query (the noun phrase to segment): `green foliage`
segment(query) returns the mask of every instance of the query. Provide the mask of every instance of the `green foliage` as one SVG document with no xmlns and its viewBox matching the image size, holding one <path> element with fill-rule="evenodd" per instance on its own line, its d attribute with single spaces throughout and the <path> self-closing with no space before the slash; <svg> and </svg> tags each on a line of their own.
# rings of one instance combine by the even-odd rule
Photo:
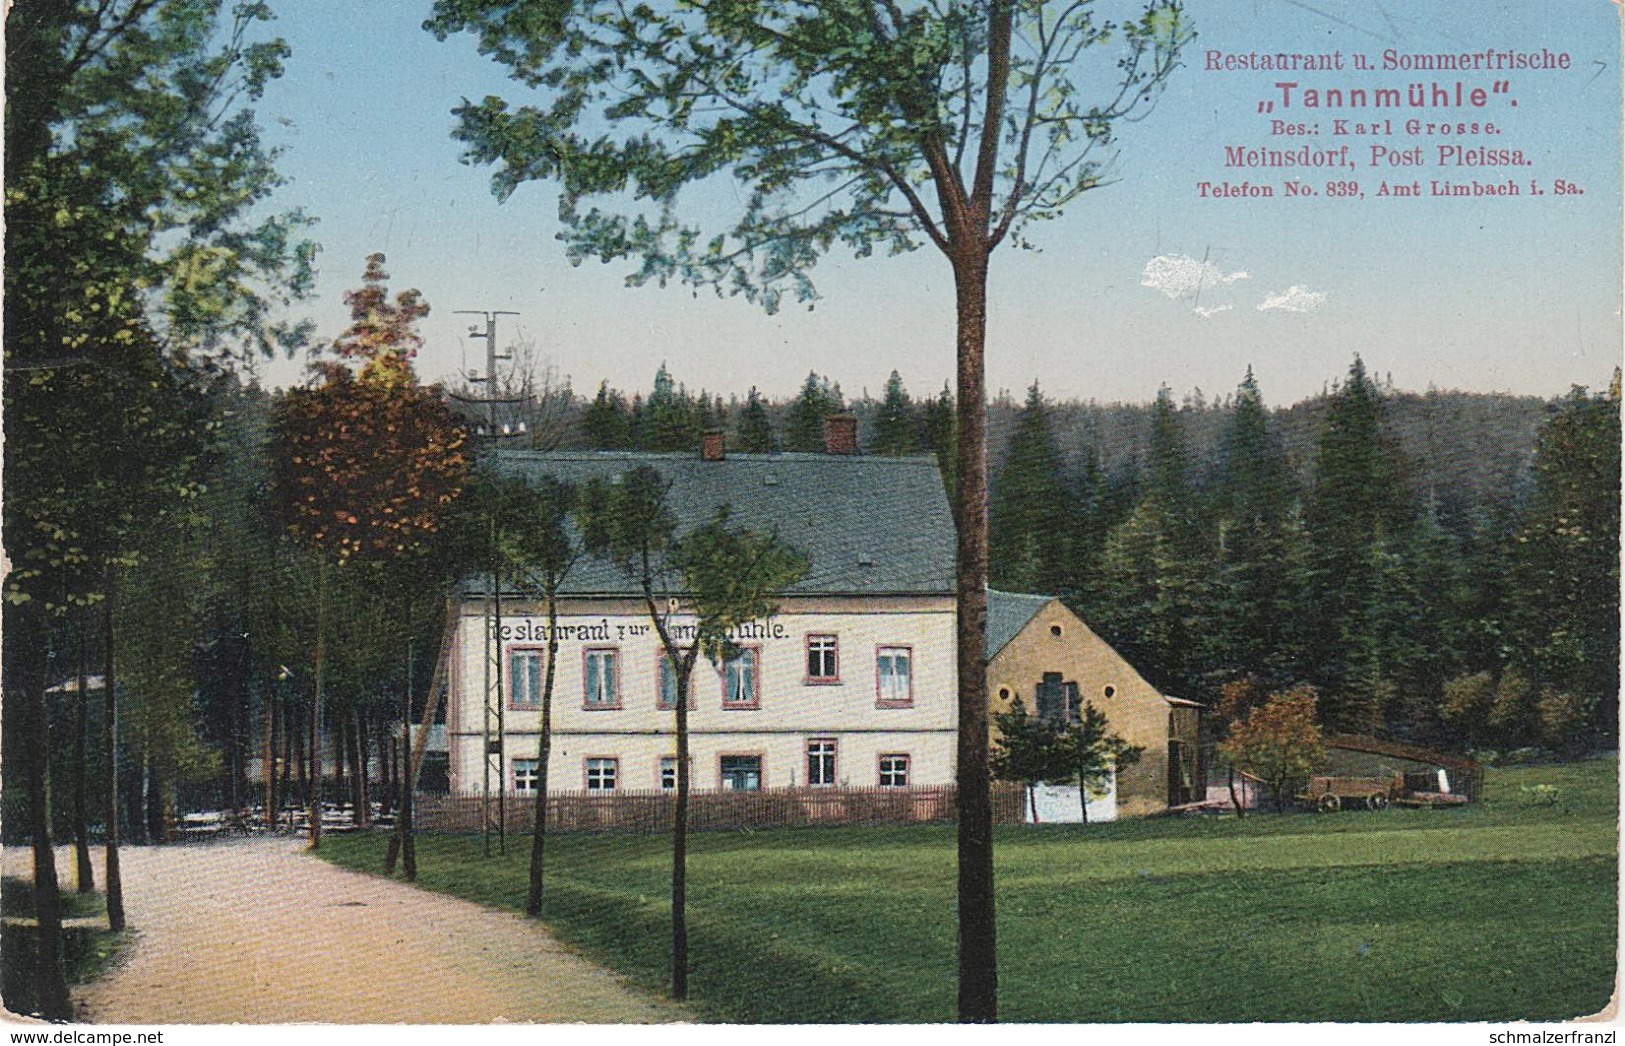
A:
<svg viewBox="0 0 1625 1046">
<path fill-rule="evenodd" d="M 751 386 L 745 405 L 738 414 L 736 437 L 739 451 L 746 453 L 764 454 L 777 452 L 779 445 L 765 406 L 755 386 Z"/>
<path fill-rule="evenodd" d="M 1278 809 L 1284 809 L 1291 788 L 1302 782 L 1326 763 L 1327 753 L 1316 716 L 1316 693 L 1312 687 L 1301 686 L 1270 695 L 1264 704 L 1252 708 L 1230 724 L 1227 738 L 1218 745 L 1218 752 L 1236 769 L 1258 778 L 1269 790 Z"/>
<path fill-rule="evenodd" d="M 632 423 L 629 410 L 623 396 L 605 381 L 600 384 L 597 394 L 585 413 L 584 424 L 587 445 L 592 449 L 605 450 L 622 450 L 631 449 L 633 445 Z"/>
<path fill-rule="evenodd" d="M 838 386 L 832 386 L 828 378 L 809 372 L 797 398 L 788 408 L 785 416 L 784 449 L 791 452 L 818 453 L 824 449 L 823 432 L 824 417 L 843 410 L 843 403 Z"/>
<path fill-rule="evenodd" d="M 989 509 L 991 584 L 1009 591 L 1055 594 L 1069 589 L 1069 538 L 1075 527 L 1073 504 L 1041 391 L 1036 381 L 1030 388 L 1007 449 L 1003 468 L 994 484 Z"/>
<path fill-rule="evenodd" d="M 867 448 L 872 453 L 885 456 L 903 456 L 919 453 L 919 419 L 898 372 L 894 369 L 887 379 L 882 401 L 875 415 Z"/>
</svg>

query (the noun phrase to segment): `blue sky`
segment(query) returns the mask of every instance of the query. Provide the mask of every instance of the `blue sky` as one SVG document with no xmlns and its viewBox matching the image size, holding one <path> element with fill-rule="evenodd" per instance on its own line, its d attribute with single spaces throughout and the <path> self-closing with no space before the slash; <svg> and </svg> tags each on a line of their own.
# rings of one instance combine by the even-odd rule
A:
<svg viewBox="0 0 1625 1046">
<path fill-rule="evenodd" d="M 1036 378 L 1051 396 L 1141 401 L 1162 385 L 1222 396 L 1252 364 L 1270 401 L 1293 402 L 1341 375 L 1355 352 L 1400 386 L 1559 394 L 1573 384 L 1604 385 L 1621 352 L 1620 8 L 1607 0 L 1523 4 L 1486 0 L 1438 0 L 1422 5 L 1354 0 L 1188 0 L 1198 36 L 1151 115 L 1121 132 L 1112 183 L 1077 200 L 1063 219 L 1035 229 L 1036 253 L 1003 247 L 992 260 L 988 386 L 1019 391 Z M 385 252 L 395 287 L 417 286 L 432 305 L 420 369 L 434 379 L 484 362 L 457 309 L 511 309 L 501 333 L 524 335 L 586 394 L 603 378 L 624 389 L 645 389 L 662 360 L 691 388 L 790 395 L 810 369 L 830 375 L 851 395 L 878 392 L 894 366 L 917 395 L 930 394 L 953 374 L 952 290 L 947 263 L 929 247 L 899 259 L 828 256 L 814 274 L 822 297 L 813 311 L 791 305 L 772 317 L 743 301 L 677 287 L 625 289 L 625 265 L 569 267 L 556 240 L 556 195 L 549 184 L 528 184 L 502 205 L 489 192 L 489 170 L 462 165 L 449 111 L 463 98 L 518 92 L 466 37 L 439 42 L 420 29 L 428 0 L 277 0 L 275 30 L 293 47 L 286 73 L 258 106 L 269 139 L 283 149 L 281 206 L 301 206 L 320 219 L 320 297 L 303 308 L 329 338 L 345 326 L 341 292 L 357 283 L 367 253 Z M 1449 141 L 1522 149 L 1531 165 L 1514 171 L 1525 192 L 1516 198 L 1377 199 L 1381 170 L 1355 170 L 1366 200 L 1326 197 L 1324 173 L 1304 176 L 1320 196 L 1243 201 L 1199 198 L 1198 181 L 1284 181 L 1279 172 L 1225 172 L 1223 146 L 1278 147 L 1341 145 L 1341 139 L 1271 137 L 1257 107 L 1284 73 L 1206 71 L 1206 51 L 1430 53 L 1544 47 L 1572 55 L 1568 72 L 1290 74 L 1305 86 L 1400 86 L 1420 80 L 1508 81 L 1509 89 L 1474 116 L 1499 121 L 1501 136 L 1425 142 L 1426 164 L 1390 180 L 1506 180 L 1506 168 L 1439 169 L 1432 146 Z M 296 366 L 266 367 L 268 381 L 297 380 Z M 1553 195 L 1556 177 L 1583 186 L 1585 195 Z M 1530 177 L 1549 187 L 1546 196 L 1527 195 Z M 1416 143 L 1401 135 L 1376 141 L 1404 148 Z"/>
</svg>

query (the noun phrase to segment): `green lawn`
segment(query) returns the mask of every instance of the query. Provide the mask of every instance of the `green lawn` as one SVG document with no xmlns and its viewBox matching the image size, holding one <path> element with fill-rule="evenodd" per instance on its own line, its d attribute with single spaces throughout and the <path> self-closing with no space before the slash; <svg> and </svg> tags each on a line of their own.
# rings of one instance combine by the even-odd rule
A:
<svg viewBox="0 0 1625 1046">
<path fill-rule="evenodd" d="M 1597 1011 L 1607 1003 L 1613 983 L 1616 927 L 1617 761 L 1487 771 L 1486 800 L 1467 809 L 1135 821 L 1106 825 L 1000 829 L 997 840 L 1001 1020 L 1139 1022 L 1495 1020 L 1557 1020 Z M 703 1016 L 749 1022 L 951 1021 L 955 999 L 953 829 L 926 826 L 890 829 L 832 828 L 695 835 L 690 846 L 691 994 Z M 558 936 L 645 986 L 659 988 L 667 972 L 669 839 L 556 835 L 550 842 L 548 922 Z M 507 855 L 483 858 L 478 837 L 422 836 L 419 885 L 495 906 L 523 908 L 529 836 L 510 839 Z M 381 868 L 384 836 L 354 835 L 323 840 L 323 857 L 367 871 Z M 1538 783 L 1556 786 L 1556 794 L 1524 791 Z"/>
</svg>

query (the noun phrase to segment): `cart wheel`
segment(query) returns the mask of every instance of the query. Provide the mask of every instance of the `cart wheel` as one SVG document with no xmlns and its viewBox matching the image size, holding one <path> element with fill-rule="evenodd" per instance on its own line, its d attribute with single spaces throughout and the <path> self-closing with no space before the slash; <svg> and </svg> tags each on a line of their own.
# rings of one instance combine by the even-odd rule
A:
<svg viewBox="0 0 1625 1046">
<path fill-rule="evenodd" d="M 1341 802 L 1339 797 L 1333 794 L 1323 794 L 1317 801 L 1317 808 L 1320 813 L 1333 813 L 1338 812 L 1341 808 Z"/>
<path fill-rule="evenodd" d="M 1388 796 L 1378 793 L 1368 797 L 1366 801 L 1367 808 L 1374 811 L 1380 811 L 1388 808 L 1390 802 Z"/>
</svg>

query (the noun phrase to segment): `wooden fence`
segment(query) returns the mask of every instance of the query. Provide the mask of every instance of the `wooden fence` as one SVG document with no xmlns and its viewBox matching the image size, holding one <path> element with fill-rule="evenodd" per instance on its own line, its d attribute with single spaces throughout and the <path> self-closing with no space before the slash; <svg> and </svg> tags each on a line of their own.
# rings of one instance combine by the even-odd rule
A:
<svg viewBox="0 0 1625 1046">
<path fill-rule="evenodd" d="M 954 822 L 956 789 L 952 786 L 898 788 L 884 787 L 838 789 L 801 787 L 747 791 L 694 791 L 689 798 L 689 827 L 694 830 L 727 830 L 838 825 L 889 825 Z M 675 794 L 661 790 L 618 790 L 611 793 L 571 791 L 549 794 L 548 831 L 555 832 L 658 834 L 672 830 Z M 415 798 L 414 823 L 422 831 L 477 832 L 482 829 L 482 800 L 480 796 L 420 795 Z M 505 832 L 529 834 L 534 826 L 534 795 L 511 793 L 504 797 Z M 1022 788 L 997 781 L 993 789 L 994 823 L 1020 823 Z"/>
</svg>

